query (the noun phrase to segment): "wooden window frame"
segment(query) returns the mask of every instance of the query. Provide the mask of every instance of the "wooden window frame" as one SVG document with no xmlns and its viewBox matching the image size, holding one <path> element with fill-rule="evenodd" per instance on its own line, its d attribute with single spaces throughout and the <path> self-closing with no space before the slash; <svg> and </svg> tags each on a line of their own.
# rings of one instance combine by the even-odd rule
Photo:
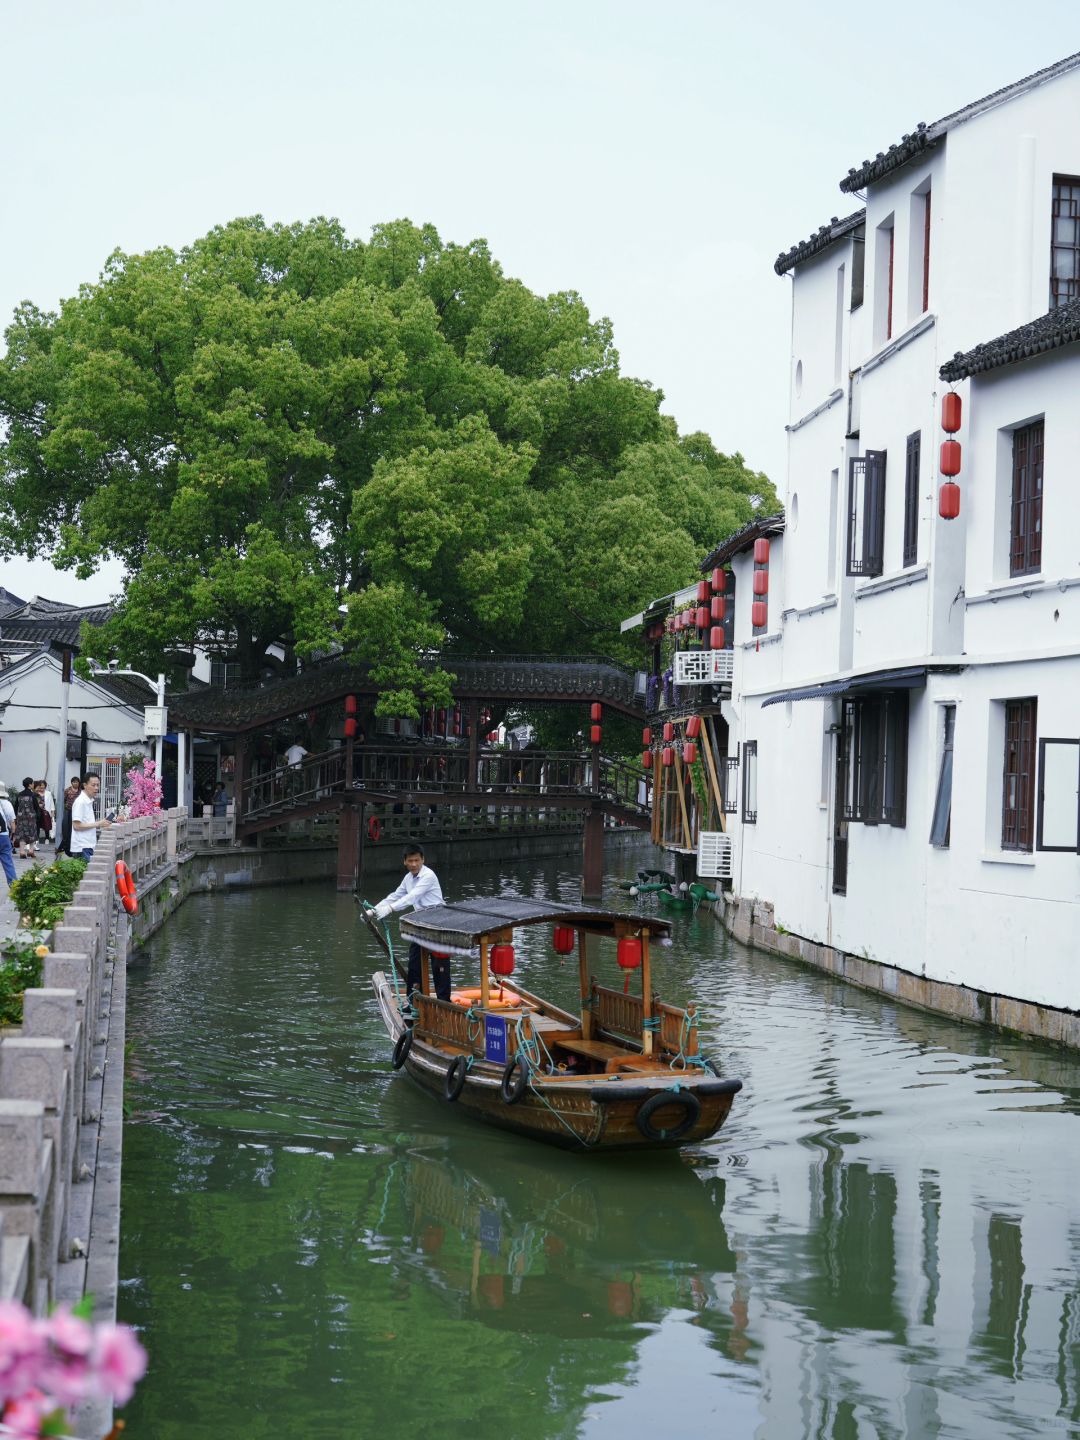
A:
<svg viewBox="0 0 1080 1440">
<path fill-rule="evenodd" d="M 757 784 L 757 740 L 745 741 L 742 748 L 742 813 L 741 818 L 743 824 L 756 824 L 758 816 L 756 788 Z M 750 808 L 750 794 L 751 780 L 754 787 L 754 807 Z"/>
<path fill-rule="evenodd" d="M 1052 181 L 1050 275 L 1049 280 L 1049 309 L 1053 310 L 1080 297 L 1080 176 L 1054 174 Z M 1071 251 L 1073 255 L 1073 275 L 1060 280 L 1055 275 L 1057 255 L 1059 251 Z M 1057 242 L 1054 236 L 1060 220 L 1073 221 L 1073 236 L 1071 242 Z M 1064 191 L 1076 192 L 1065 196 Z"/>
<path fill-rule="evenodd" d="M 864 578 L 880 576 L 884 568 L 884 540 L 887 452 L 867 450 L 864 455 L 851 457 L 849 464 L 847 544 L 846 549 L 846 574 Z"/>
<path fill-rule="evenodd" d="M 906 828 L 906 797 L 909 707 L 907 690 L 884 690 L 874 694 L 846 698 L 843 703 L 842 732 L 845 736 L 846 770 L 842 799 L 842 818 L 850 823 Z"/>
<path fill-rule="evenodd" d="M 1037 697 L 1026 697 L 1005 702 L 1005 718 L 1001 818 L 1001 850 L 1029 853 L 1034 849 L 1036 776 L 1035 767 L 1037 724 Z"/>
<path fill-rule="evenodd" d="M 922 278 L 922 313 L 928 312 L 929 307 L 930 244 L 931 232 L 931 190 L 927 189 L 924 196 L 924 224 Z"/>
<path fill-rule="evenodd" d="M 902 563 L 904 568 L 914 566 L 918 560 L 919 487 L 921 462 L 921 432 L 914 432 L 907 437 L 906 449 L 903 548 Z"/>
<path fill-rule="evenodd" d="M 1044 421 L 1040 419 L 1012 432 L 1012 477 L 1009 548 L 1010 576 L 1015 577 L 1039 573 L 1041 568 L 1042 515 L 1043 509 Z"/>
</svg>

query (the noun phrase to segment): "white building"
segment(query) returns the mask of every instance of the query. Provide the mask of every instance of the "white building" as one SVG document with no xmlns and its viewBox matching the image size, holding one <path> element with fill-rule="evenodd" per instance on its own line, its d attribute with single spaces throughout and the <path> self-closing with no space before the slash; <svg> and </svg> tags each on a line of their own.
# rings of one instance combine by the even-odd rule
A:
<svg viewBox="0 0 1080 1440">
<path fill-rule="evenodd" d="M 771 541 L 766 625 L 752 626 L 753 549 L 736 552 L 735 666 L 728 718 L 730 755 L 739 754 L 741 803 L 730 819 L 736 896 L 760 902 L 757 921 L 772 914 L 783 947 L 843 970 L 845 956 L 873 963 L 920 981 L 910 998 L 1064 1038 L 1080 1005 L 1080 491 L 1074 468 L 1080 448 L 1080 54 L 917 130 L 840 181 L 863 205 L 778 258 L 775 269 L 792 280 L 789 453 L 783 538 Z M 962 402 L 959 518 L 939 514 L 942 397 L 952 389 Z"/>
</svg>

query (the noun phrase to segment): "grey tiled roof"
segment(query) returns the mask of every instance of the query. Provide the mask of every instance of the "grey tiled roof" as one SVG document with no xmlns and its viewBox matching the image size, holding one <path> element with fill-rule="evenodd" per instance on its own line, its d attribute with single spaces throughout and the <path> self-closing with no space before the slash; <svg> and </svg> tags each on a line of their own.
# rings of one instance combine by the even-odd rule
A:
<svg viewBox="0 0 1080 1440">
<path fill-rule="evenodd" d="M 756 518 L 722 541 L 701 563 L 703 573 L 724 563 L 753 544 L 757 538 L 771 538 L 783 533 L 785 526 L 785 517 L 782 511 L 769 516 Z"/>
<path fill-rule="evenodd" d="M 71 647 L 78 647 L 81 625 L 84 620 L 96 625 L 103 624 L 114 612 L 113 606 L 62 606 L 56 602 L 42 601 L 35 599 L 15 611 L 0 616 L 0 638 L 7 640 L 20 640 L 35 644 L 50 644 Z"/>
<path fill-rule="evenodd" d="M 841 191 L 848 193 L 859 191 L 912 161 L 943 138 L 952 128 L 1025 92 L 1070 71 L 1080 65 L 1080 52 L 1059 60 L 1048 66 L 987 95 L 928 125 L 920 121 L 913 132 L 905 135 L 885 152 L 879 152 L 874 159 L 864 160 L 860 166 L 851 168 L 839 183 Z"/>
<path fill-rule="evenodd" d="M 952 359 L 941 366 L 939 373 L 942 379 L 951 382 L 1040 355 L 1054 349 L 1080 341 L 1080 298 L 1055 309 L 1029 323 L 976 346 L 965 353 L 957 352 Z"/>
<path fill-rule="evenodd" d="M 808 239 L 795 245 L 787 251 L 780 254 L 774 263 L 774 270 L 780 276 L 837 242 L 856 229 L 865 219 L 865 208 L 861 208 L 845 218 L 832 217 L 829 223 L 820 227 L 818 231 Z"/>
</svg>

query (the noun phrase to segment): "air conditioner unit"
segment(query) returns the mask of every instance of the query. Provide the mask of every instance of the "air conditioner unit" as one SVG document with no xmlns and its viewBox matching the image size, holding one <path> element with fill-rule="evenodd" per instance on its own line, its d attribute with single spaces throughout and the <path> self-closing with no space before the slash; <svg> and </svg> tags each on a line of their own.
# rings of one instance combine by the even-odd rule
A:
<svg viewBox="0 0 1080 1440">
<path fill-rule="evenodd" d="M 714 832 L 702 831 L 699 835 L 697 866 L 698 878 L 729 880 L 733 879 L 733 838 L 723 831 Z"/>
<path fill-rule="evenodd" d="M 730 684 L 733 676 L 734 651 L 729 650 L 695 650 L 678 652 L 675 657 L 674 680 L 676 685 Z"/>
</svg>

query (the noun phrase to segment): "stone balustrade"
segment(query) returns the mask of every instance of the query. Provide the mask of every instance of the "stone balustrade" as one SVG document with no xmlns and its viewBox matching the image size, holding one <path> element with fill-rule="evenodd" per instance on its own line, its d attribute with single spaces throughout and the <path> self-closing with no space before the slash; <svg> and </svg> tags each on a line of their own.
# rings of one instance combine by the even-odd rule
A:
<svg viewBox="0 0 1080 1440">
<path fill-rule="evenodd" d="M 150 817 L 124 822 L 99 831 L 95 851 L 75 894 L 51 934 L 40 987 L 25 991 L 22 1028 L 7 1030 L 0 1041 L 0 1298 L 21 1300 L 40 1316 L 54 1303 L 75 1301 L 92 1292 L 98 1317 L 111 1318 L 115 1312 L 119 1223 L 119 1171 L 122 1125 L 126 961 L 130 943 L 142 927 L 150 929 L 189 843 L 187 811 L 181 807 Z M 139 898 L 139 916 L 129 917 L 119 904 L 114 865 L 121 860 L 130 868 Z"/>
</svg>

